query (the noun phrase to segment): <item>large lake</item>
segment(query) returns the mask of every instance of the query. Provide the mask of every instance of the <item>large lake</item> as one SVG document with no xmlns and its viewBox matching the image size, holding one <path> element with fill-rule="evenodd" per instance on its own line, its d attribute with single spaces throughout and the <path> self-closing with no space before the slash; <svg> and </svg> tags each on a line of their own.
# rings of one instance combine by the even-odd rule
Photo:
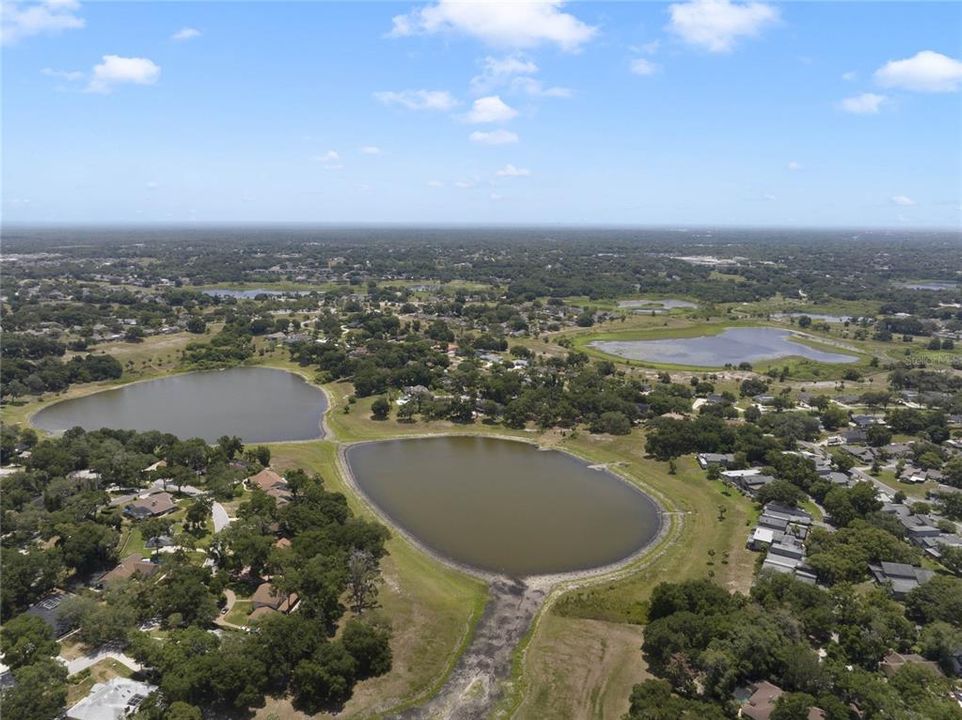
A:
<svg viewBox="0 0 962 720">
<path fill-rule="evenodd" d="M 559 451 L 541 451 L 527 443 L 493 438 L 454 436 L 366 443 L 349 448 L 346 457 L 360 490 L 387 516 L 430 549 L 457 562 L 486 571 L 519 577 L 582 570 L 607 565 L 628 557 L 649 543 L 660 529 L 660 515 L 653 500 L 608 471 L 593 470 L 577 458 Z"/>
<path fill-rule="evenodd" d="M 32 425 L 57 434 L 76 425 L 92 431 L 104 427 L 139 430 L 158 430 L 175 434 L 181 438 L 199 437 L 211 442 L 224 435 L 235 435 L 249 443 L 316 439 L 322 436 L 321 421 L 327 406 L 325 394 L 298 375 L 281 370 L 265 368 L 234 368 L 223 371 L 195 372 L 133 384 L 54 404 L 39 411 L 32 419 Z"/>
<path fill-rule="evenodd" d="M 654 340 L 604 341 L 591 342 L 591 346 L 607 353 L 629 359 L 671 364 L 712 367 L 774 359 L 790 356 L 799 356 L 826 363 L 854 363 L 858 358 L 852 355 L 822 351 L 792 340 L 793 335 L 790 331 L 774 328 L 729 328 L 716 335 L 682 338 L 670 338 Z"/>
</svg>

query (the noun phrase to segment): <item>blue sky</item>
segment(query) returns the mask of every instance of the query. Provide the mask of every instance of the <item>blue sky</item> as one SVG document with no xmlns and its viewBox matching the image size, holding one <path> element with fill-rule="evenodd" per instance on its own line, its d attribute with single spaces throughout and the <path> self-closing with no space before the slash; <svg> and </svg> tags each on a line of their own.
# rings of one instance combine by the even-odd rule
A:
<svg viewBox="0 0 962 720">
<path fill-rule="evenodd" d="M 342 222 L 959 227 L 962 216 L 962 5 L 955 3 L 737 3 L 721 0 L 668 3 L 306 2 L 48 2 L 3 4 L 3 218 L 9 222 Z"/>
</svg>

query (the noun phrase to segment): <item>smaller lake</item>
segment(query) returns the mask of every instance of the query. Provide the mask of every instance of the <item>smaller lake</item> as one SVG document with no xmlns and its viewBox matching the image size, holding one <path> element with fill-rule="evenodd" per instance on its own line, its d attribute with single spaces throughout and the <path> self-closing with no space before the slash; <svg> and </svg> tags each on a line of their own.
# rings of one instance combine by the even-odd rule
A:
<svg viewBox="0 0 962 720">
<path fill-rule="evenodd" d="M 958 284 L 953 282 L 943 281 L 924 281 L 917 283 L 899 283 L 898 286 L 903 288 L 916 290 L 935 291 L 955 290 L 958 289 Z"/>
<path fill-rule="evenodd" d="M 310 291 L 285 291 L 262 289 L 238 290 L 240 289 L 209 289 L 203 291 L 203 294 L 213 297 L 231 298 L 240 299 L 253 299 L 260 295 L 273 297 L 288 296 L 301 296 L 309 294 Z"/>
<path fill-rule="evenodd" d="M 150 381 L 136 383 L 53 404 L 37 412 L 30 421 L 34 426 L 57 434 L 77 425 L 91 432 L 104 427 L 142 431 L 157 430 L 174 434 L 183 439 L 198 437 L 212 443 L 222 435 L 237 436 L 247 443 L 305 440 L 322 438 L 321 421 L 327 406 L 325 394 L 296 374 L 276 369 L 251 367 L 205 372 L 193 372 Z"/>
<path fill-rule="evenodd" d="M 833 363 L 851 363 L 857 360 L 856 356 L 819 350 L 792 340 L 793 332 L 776 328 L 747 328 L 729 328 L 716 335 L 682 338 L 668 338 L 655 340 L 601 341 L 592 342 L 591 346 L 610 354 L 629 359 L 671 364 L 712 367 L 774 359 L 791 356 L 800 356 L 820 362 Z"/>
<path fill-rule="evenodd" d="M 806 316 L 815 321 L 822 321 L 832 323 L 842 323 L 855 321 L 857 318 L 850 316 L 844 316 L 816 313 L 790 312 L 792 313 L 775 313 L 772 317 L 780 319 L 795 318 Z"/>
<path fill-rule="evenodd" d="M 662 300 L 635 300 L 619 301 L 618 308 L 631 309 L 638 311 L 653 311 L 655 312 L 668 311 L 675 309 L 688 309 L 698 307 L 695 303 L 687 301 L 672 299 L 666 299 Z"/>
<path fill-rule="evenodd" d="M 398 525 L 430 549 L 457 562 L 486 571 L 518 577 L 589 569 L 614 563 L 636 553 L 656 536 L 661 526 L 658 508 L 649 497 L 609 472 L 590 469 L 586 463 L 564 452 L 539 450 L 535 445 L 503 439 L 467 436 L 441 437 L 373 442 L 350 447 L 345 456 L 359 488 L 370 501 Z"/>
</svg>

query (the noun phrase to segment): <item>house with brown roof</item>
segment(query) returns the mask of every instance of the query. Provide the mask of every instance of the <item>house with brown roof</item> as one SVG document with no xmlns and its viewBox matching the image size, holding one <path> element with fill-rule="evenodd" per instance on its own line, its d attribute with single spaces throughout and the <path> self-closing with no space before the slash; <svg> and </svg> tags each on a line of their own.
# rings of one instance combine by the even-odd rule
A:
<svg viewBox="0 0 962 720">
<path fill-rule="evenodd" d="M 252 616 L 259 610 L 263 609 L 288 614 L 296 605 L 298 601 L 297 593 L 293 593 L 289 595 L 280 591 L 269 582 L 263 582 L 255 591 L 250 600 L 253 609 Z"/>
<path fill-rule="evenodd" d="M 140 555 L 132 554 L 123 559 L 117 566 L 103 575 L 99 580 L 97 584 L 98 587 L 107 587 L 127 580 L 136 575 L 143 577 L 149 577 L 155 574 L 160 566 L 143 559 Z"/>
<path fill-rule="evenodd" d="M 943 674 L 937 663 L 929 660 L 917 654 L 901 654 L 894 651 L 889 651 L 883 658 L 880 664 L 880 668 L 886 676 L 890 677 L 904 666 L 909 664 L 918 665 L 923 665 L 939 675 Z"/>
<path fill-rule="evenodd" d="M 785 692 L 779 687 L 767 681 L 763 681 L 753 686 L 753 692 L 739 711 L 739 716 L 755 720 L 769 720 L 778 700 Z M 824 720 L 825 712 L 816 707 L 809 707 L 807 716 L 808 720 Z"/>
<path fill-rule="evenodd" d="M 286 480 L 281 476 L 269 468 L 266 468 L 255 475 L 247 478 L 246 483 L 250 489 L 258 488 L 276 500 L 278 504 L 284 504 L 288 502 L 292 499 L 292 494 L 289 486 Z"/>
<path fill-rule="evenodd" d="M 164 515 L 175 510 L 177 506 L 170 494 L 166 492 L 160 492 L 136 499 L 127 505 L 124 509 L 124 513 L 134 519 L 144 519 L 150 517 L 156 517 Z"/>
</svg>

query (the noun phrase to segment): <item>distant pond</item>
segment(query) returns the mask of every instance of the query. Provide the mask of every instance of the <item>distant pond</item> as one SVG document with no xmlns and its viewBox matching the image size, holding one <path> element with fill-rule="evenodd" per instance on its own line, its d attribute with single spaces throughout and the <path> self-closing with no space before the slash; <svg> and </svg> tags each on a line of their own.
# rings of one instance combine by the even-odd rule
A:
<svg viewBox="0 0 962 720">
<path fill-rule="evenodd" d="M 628 359 L 671 364 L 711 367 L 719 367 L 728 364 L 737 365 L 743 362 L 753 362 L 791 356 L 801 356 L 818 362 L 835 363 L 854 363 L 858 358 L 852 355 L 822 351 L 794 341 L 792 332 L 776 328 L 747 328 L 729 328 L 716 335 L 682 338 L 668 338 L 655 340 L 601 341 L 592 342 L 591 346 L 607 353 Z"/>
<path fill-rule="evenodd" d="M 251 289 L 247 290 L 235 289 L 210 289 L 201 291 L 206 295 L 213 297 L 228 297 L 238 299 L 253 299 L 260 295 L 275 297 L 280 296 L 300 296 L 309 294 L 310 291 L 302 290 L 287 291 L 263 289 Z"/>
<path fill-rule="evenodd" d="M 665 299 L 661 300 L 633 300 L 619 301 L 618 307 L 624 309 L 631 309 L 637 312 L 663 312 L 675 309 L 688 309 L 697 307 L 696 304 L 688 301 L 673 299 Z"/>
<path fill-rule="evenodd" d="M 390 519 L 430 549 L 454 561 L 478 569 L 518 577 L 589 569 L 610 564 L 632 555 L 653 540 L 660 528 L 659 509 L 649 497 L 608 471 L 593 470 L 576 457 L 557 451 L 542 451 L 527 443 L 502 439 L 464 436 L 370 442 L 349 447 L 346 459 L 361 492 Z"/>
<path fill-rule="evenodd" d="M 181 438 L 199 437 L 211 443 L 223 435 L 235 435 L 250 443 L 317 439 L 323 436 L 321 423 L 327 404 L 325 394 L 296 374 L 276 369 L 252 367 L 243 367 L 220 371 L 194 372 L 128 385 L 57 403 L 40 410 L 32 418 L 32 425 L 57 434 L 75 426 L 94 431 L 102 427 L 169 432 Z"/>
<path fill-rule="evenodd" d="M 812 321 L 822 321 L 832 323 L 842 323 L 851 322 L 858 319 L 852 316 L 846 316 L 818 313 L 791 312 L 789 313 L 775 313 L 772 317 L 778 319 L 799 318 L 805 316 L 809 317 Z"/>
<path fill-rule="evenodd" d="M 921 281 L 923 282 L 912 283 L 906 282 L 902 283 L 898 283 L 898 287 L 915 290 L 936 291 L 954 290 L 958 289 L 958 283 L 947 281 Z"/>
</svg>

